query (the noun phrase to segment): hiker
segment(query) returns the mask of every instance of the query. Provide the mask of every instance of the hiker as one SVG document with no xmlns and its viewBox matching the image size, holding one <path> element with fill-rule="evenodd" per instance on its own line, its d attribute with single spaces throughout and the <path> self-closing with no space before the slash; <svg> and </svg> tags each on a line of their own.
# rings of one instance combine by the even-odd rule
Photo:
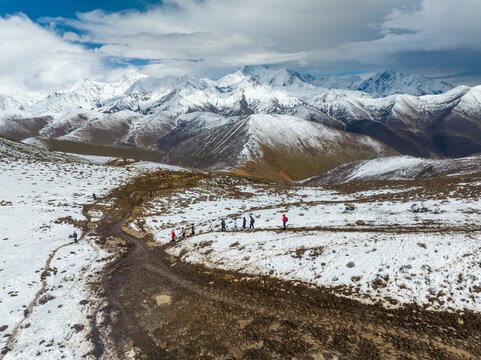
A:
<svg viewBox="0 0 481 360">
<path fill-rule="evenodd" d="M 237 221 L 237 217 L 235 217 L 234 220 L 234 228 L 233 229 L 234 231 L 238 231 Z"/>
<path fill-rule="evenodd" d="M 209 221 L 209 228 L 210 232 L 213 232 L 214 231 L 214 227 L 212 219 L 210 220 Z"/>
<path fill-rule="evenodd" d="M 243 225 L 242 226 L 243 230 L 246 230 L 246 219 L 247 218 L 243 217 Z"/>
<path fill-rule="evenodd" d="M 286 224 L 288 220 L 288 219 L 285 214 L 282 215 L 283 229 L 286 230 Z"/>
<path fill-rule="evenodd" d="M 255 220 L 251 214 L 250 219 L 250 225 L 249 229 L 254 229 L 254 226 Z"/>
<path fill-rule="evenodd" d="M 225 232 L 226 230 L 226 224 L 224 219 L 222 219 L 221 224 L 221 231 Z"/>
<path fill-rule="evenodd" d="M 182 238 L 183 239 L 185 239 L 185 229 L 183 226 L 181 230 Z"/>
<path fill-rule="evenodd" d="M 191 231 L 191 236 L 194 236 L 195 234 L 195 228 L 194 224 L 192 224 Z"/>
<path fill-rule="evenodd" d="M 346 206 L 345 209 L 347 211 L 354 211 L 355 209 L 355 205 L 351 203 L 346 203 L 345 206 Z"/>
<path fill-rule="evenodd" d="M 152 198 L 153 194 L 152 196 L 152 192 L 151 190 L 149 194 L 150 198 Z"/>
<path fill-rule="evenodd" d="M 73 235 L 72 236 L 74 240 L 74 244 L 75 243 L 79 242 L 77 240 L 78 236 L 76 232 L 74 231 Z"/>
<path fill-rule="evenodd" d="M 429 210 L 428 205 L 424 202 L 422 200 L 421 205 L 420 211 L 423 212 L 427 211 Z"/>
<path fill-rule="evenodd" d="M 95 202 L 96 199 L 97 198 L 95 193 L 93 193 L 93 198 Z"/>
<path fill-rule="evenodd" d="M 174 242 L 175 240 L 175 230 L 173 229 L 171 234 L 171 238 L 172 238 L 171 242 Z"/>
</svg>

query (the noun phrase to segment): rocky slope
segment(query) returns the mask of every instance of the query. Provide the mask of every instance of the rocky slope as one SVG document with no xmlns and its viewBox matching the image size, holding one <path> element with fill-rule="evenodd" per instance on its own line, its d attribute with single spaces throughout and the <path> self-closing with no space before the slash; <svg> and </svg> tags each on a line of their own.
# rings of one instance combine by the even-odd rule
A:
<svg viewBox="0 0 481 360">
<path fill-rule="evenodd" d="M 158 140 L 159 149 L 166 151 L 166 155 L 160 159 L 164 162 L 209 169 L 236 169 L 237 173 L 254 175 L 266 178 L 283 180 L 288 179 L 298 180 L 332 168 L 347 161 L 360 158 L 367 159 L 396 153 L 394 150 L 369 137 L 349 133 L 310 121 L 286 115 L 273 115 L 255 114 L 242 119 L 227 120 L 218 126 L 206 128 L 201 132 L 191 130 L 199 120 L 192 120 L 194 124 L 185 123 L 175 130 Z"/>
</svg>

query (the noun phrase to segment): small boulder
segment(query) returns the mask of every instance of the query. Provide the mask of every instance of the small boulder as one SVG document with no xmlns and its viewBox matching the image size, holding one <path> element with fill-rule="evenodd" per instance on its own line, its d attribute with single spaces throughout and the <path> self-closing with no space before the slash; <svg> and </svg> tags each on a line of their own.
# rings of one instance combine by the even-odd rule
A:
<svg viewBox="0 0 481 360">
<path fill-rule="evenodd" d="M 165 305 L 170 305 L 171 303 L 171 296 L 167 295 L 156 295 L 158 296 L 154 296 L 154 298 L 156 301 L 158 306 Z"/>
</svg>

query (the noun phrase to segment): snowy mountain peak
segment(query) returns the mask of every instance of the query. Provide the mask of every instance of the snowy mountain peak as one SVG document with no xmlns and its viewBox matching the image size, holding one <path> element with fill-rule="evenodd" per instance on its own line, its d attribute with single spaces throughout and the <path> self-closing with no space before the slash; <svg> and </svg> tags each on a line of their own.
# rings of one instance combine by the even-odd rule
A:
<svg viewBox="0 0 481 360">
<path fill-rule="evenodd" d="M 382 97 L 395 94 L 406 94 L 418 96 L 435 94 L 439 94 L 447 91 L 453 88 L 454 86 L 446 82 L 431 79 L 422 75 L 408 74 L 391 70 L 385 70 L 374 75 L 368 79 L 361 82 L 355 90 L 366 92 L 377 97 Z"/>
<path fill-rule="evenodd" d="M 134 92 L 147 93 L 163 92 L 167 89 L 179 89 L 183 88 L 187 86 L 199 89 L 203 89 L 208 86 L 206 82 L 202 79 L 198 79 L 193 77 L 187 76 L 177 76 L 170 75 L 163 77 L 159 78 L 147 77 L 141 78 L 136 81 L 126 90 L 126 94 L 130 94 Z"/>
<path fill-rule="evenodd" d="M 309 74 L 301 74 L 297 71 L 286 69 L 278 69 L 272 68 L 268 66 L 246 66 L 239 71 L 245 76 L 249 76 L 257 81 L 262 84 L 272 86 L 283 86 L 283 87 L 297 84 L 308 83 L 312 82 L 315 79 Z"/>
</svg>

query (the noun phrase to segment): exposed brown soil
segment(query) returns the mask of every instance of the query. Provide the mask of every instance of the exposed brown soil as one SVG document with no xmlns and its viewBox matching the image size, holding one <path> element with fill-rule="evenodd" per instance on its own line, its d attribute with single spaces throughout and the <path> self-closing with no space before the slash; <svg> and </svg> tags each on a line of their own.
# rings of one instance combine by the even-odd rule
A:
<svg viewBox="0 0 481 360">
<path fill-rule="evenodd" d="M 194 186 L 198 180 L 217 175 L 176 173 L 165 178 L 158 176 L 142 176 L 110 194 L 115 205 L 108 209 L 103 209 L 105 216 L 97 231 L 103 235 L 105 245 L 120 255 L 107 268 L 100 287 L 107 303 L 93 318 L 92 340 L 95 346 L 94 354 L 98 358 L 112 358 L 112 350 L 115 358 L 125 358 L 128 353 L 138 359 L 414 359 L 481 359 L 481 318 L 480 314 L 430 312 L 415 306 L 410 306 L 397 310 L 387 310 L 379 305 L 368 305 L 335 296 L 329 291 L 265 277 L 252 277 L 183 263 L 164 252 L 171 245 L 153 246 L 149 234 L 142 237 L 127 234 L 121 224 L 147 199 L 149 190 L 156 196 L 162 196 L 176 188 Z M 158 305 L 157 295 L 168 295 L 161 298 L 166 304 Z"/>
</svg>

